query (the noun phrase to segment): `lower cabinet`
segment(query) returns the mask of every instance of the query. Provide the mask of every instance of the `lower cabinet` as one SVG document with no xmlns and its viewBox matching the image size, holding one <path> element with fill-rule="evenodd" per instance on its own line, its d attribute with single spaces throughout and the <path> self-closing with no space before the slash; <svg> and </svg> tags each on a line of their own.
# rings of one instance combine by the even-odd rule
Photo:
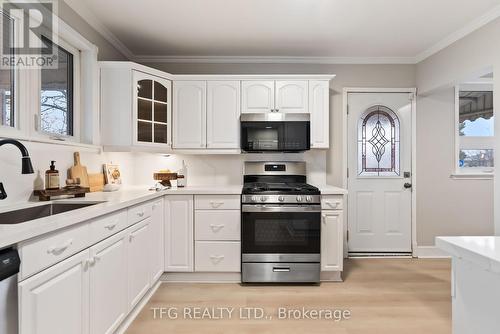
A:
<svg viewBox="0 0 500 334">
<path fill-rule="evenodd" d="M 127 255 L 128 281 L 128 303 L 129 309 L 132 309 L 141 299 L 148 290 L 150 286 L 151 274 L 151 247 L 150 234 L 151 218 L 147 218 L 131 228 L 128 238 L 129 243 Z"/>
<path fill-rule="evenodd" d="M 170 195 L 165 197 L 164 201 L 165 211 L 165 272 L 194 272 L 193 256 L 194 254 L 193 207 L 193 195 Z"/>
<path fill-rule="evenodd" d="M 165 253 L 164 246 L 164 211 L 163 198 L 161 198 L 153 202 L 152 206 L 151 225 L 150 229 L 152 253 L 151 257 L 152 267 L 152 282 L 156 281 L 160 278 L 164 271 L 164 257 Z"/>
<path fill-rule="evenodd" d="M 85 250 L 20 283 L 19 288 L 20 329 L 19 334 L 89 334 L 89 262 L 90 254 L 89 250 Z"/>
<path fill-rule="evenodd" d="M 90 333 L 113 333 L 127 314 L 128 310 L 127 293 L 127 263 L 128 231 L 123 231 L 111 237 L 90 248 L 90 258 L 89 262 L 90 270 Z"/>
<path fill-rule="evenodd" d="M 333 210 L 331 211 L 322 211 L 321 236 L 321 271 L 343 271 L 343 265 L 343 210 Z"/>
</svg>

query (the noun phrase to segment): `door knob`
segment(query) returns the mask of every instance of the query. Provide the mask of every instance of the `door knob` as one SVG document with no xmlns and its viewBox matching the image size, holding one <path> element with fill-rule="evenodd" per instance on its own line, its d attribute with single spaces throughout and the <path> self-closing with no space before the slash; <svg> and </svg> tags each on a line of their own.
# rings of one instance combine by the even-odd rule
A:
<svg viewBox="0 0 500 334">
<path fill-rule="evenodd" d="M 405 183 L 404 185 L 405 186 L 403 187 L 407 189 L 412 188 L 412 184 L 410 183 Z"/>
</svg>

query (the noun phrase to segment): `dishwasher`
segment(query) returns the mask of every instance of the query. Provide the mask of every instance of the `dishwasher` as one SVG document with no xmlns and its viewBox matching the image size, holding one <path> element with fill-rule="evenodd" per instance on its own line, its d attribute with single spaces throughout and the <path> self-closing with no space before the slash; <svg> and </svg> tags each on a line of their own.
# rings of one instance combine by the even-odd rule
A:
<svg viewBox="0 0 500 334">
<path fill-rule="evenodd" d="M 18 334 L 18 284 L 17 275 L 19 271 L 20 263 L 20 259 L 17 250 L 10 248 L 6 249 L 0 251 L 0 334 Z"/>
</svg>

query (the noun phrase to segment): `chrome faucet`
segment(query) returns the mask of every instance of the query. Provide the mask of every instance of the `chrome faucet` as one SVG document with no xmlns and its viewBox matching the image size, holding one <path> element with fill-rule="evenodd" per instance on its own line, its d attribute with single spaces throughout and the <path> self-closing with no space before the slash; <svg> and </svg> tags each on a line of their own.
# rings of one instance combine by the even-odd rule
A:
<svg viewBox="0 0 500 334">
<path fill-rule="evenodd" d="M 5 140 L 0 140 L 0 146 L 4 145 L 5 144 L 11 144 L 15 146 L 21 151 L 22 157 L 22 174 L 33 174 L 34 172 L 30 157 L 28 151 L 24 145 L 20 142 L 16 140 L 12 139 L 3 139 Z M 7 194 L 2 183 L 0 181 L 0 200 L 3 200 L 7 198 Z"/>
</svg>

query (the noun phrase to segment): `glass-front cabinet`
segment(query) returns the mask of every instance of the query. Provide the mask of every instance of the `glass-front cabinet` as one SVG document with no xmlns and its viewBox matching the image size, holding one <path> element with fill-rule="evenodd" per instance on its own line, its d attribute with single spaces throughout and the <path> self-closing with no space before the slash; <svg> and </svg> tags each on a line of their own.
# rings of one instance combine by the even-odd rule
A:
<svg viewBox="0 0 500 334">
<path fill-rule="evenodd" d="M 170 96 L 171 82 L 161 78 L 143 73 L 138 71 L 134 71 L 135 95 L 135 131 L 134 140 L 138 145 L 150 144 L 170 146 L 171 140 L 171 135 L 170 131 L 171 127 L 171 107 Z"/>
</svg>

